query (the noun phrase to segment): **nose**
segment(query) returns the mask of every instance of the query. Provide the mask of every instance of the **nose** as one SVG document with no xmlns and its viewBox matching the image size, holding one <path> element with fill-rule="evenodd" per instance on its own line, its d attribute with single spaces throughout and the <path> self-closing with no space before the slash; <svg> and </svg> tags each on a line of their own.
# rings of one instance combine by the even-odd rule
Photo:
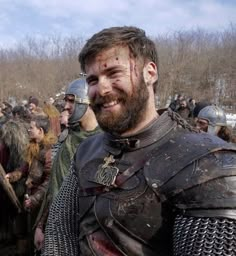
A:
<svg viewBox="0 0 236 256">
<path fill-rule="evenodd" d="M 101 77 L 98 82 L 98 84 L 97 89 L 100 95 L 103 96 L 107 95 L 108 94 L 112 91 L 112 85 L 110 80 L 106 77 Z"/>
<path fill-rule="evenodd" d="M 71 105 L 67 100 L 64 105 L 64 109 L 66 110 L 70 110 L 71 106 Z"/>
</svg>

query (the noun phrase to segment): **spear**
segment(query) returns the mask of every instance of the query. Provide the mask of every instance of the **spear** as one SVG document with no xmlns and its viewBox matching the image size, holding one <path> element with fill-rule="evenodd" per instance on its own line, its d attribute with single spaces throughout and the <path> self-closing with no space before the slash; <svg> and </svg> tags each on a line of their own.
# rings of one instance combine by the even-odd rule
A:
<svg viewBox="0 0 236 256">
<path fill-rule="evenodd" d="M 6 173 L 1 164 L 0 165 L 0 183 L 7 194 L 11 201 L 17 209 L 19 214 L 22 210 L 21 205 L 18 199 L 12 186 L 8 180 L 8 179 L 5 178 Z"/>
</svg>

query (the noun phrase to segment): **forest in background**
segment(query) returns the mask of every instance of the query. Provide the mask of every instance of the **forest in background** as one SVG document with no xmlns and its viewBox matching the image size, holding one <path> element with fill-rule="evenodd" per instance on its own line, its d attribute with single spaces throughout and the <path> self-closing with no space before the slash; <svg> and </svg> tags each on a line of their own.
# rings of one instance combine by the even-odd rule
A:
<svg viewBox="0 0 236 256">
<path fill-rule="evenodd" d="M 209 32 L 205 30 L 199 29 L 184 31 L 177 31 L 163 35 L 158 35 L 152 38 L 156 44 L 159 56 L 159 69 L 160 72 L 157 102 L 160 107 L 164 106 L 168 98 L 178 93 L 182 93 L 197 100 L 207 100 L 229 109 L 236 114 L 236 24 L 230 24 L 224 31 L 214 32 Z M 7 49 L 0 49 L 0 101 L 6 100 L 10 97 L 14 97 L 18 100 L 27 99 L 31 95 L 35 96 L 43 100 L 51 96 L 55 97 L 56 94 L 63 90 L 68 83 L 79 76 L 80 72 L 80 67 L 78 61 L 78 55 L 86 40 L 78 36 L 62 37 L 59 35 L 51 35 L 44 38 L 38 38 L 31 36 L 26 37 L 13 48 Z"/>
</svg>

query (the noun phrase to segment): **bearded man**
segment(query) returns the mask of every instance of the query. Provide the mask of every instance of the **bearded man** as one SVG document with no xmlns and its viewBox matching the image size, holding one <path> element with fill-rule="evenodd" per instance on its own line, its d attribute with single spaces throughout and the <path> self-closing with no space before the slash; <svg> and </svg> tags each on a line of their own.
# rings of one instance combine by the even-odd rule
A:
<svg viewBox="0 0 236 256">
<path fill-rule="evenodd" d="M 46 233 L 52 244 L 42 255 L 53 255 L 54 250 L 59 255 L 103 256 L 101 255 L 124 256 L 165 256 L 174 255 L 178 256 L 193 255 L 236 255 L 236 249 L 236 149 L 216 137 L 195 131 L 177 114 L 168 110 L 159 116 L 155 107 L 155 93 L 157 93 L 158 71 L 159 67 L 155 43 L 148 38 L 143 30 L 135 27 L 113 27 L 101 31 L 90 38 L 80 53 L 79 58 L 82 70 L 87 74 L 88 90 L 91 106 L 104 133 L 87 138 L 77 149 L 70 175 L 66 178 L 50 211 L 48 221 L 50 228 Z M 60 224 L 54 220 L 60 218 Z"/>
</svg>

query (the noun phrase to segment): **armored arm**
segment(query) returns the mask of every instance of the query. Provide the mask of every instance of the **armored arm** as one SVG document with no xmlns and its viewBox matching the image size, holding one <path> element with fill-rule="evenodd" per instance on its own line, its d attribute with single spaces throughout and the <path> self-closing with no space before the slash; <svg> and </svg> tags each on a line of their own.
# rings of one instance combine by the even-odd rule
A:
<svg viewBox="0 0 236 256">
<path fill-rule="evenodd" d="M 176 195 L 173 200 L 178 212 L 175 220 L 174 231 L 174 255 L 178 256 L 191 255 L 236 255 L 236 154 L 232 151 L 220 151 L 209 155 L 195 162 L 180 173 L 179 177 L 175 177 L 175 182 L 181 182 L 182 186 L 182 192 Z"/>
<path fill-rule="evenodd" d="M 45 232 L 45 242 L 42 255 L 57 255 L 63 256 L 66 251 L 69 256 L 78 255 L 78 211 L 79 213 L 78 206 L 79 208 L 77 195 L 78 191 L 78 179 L 73 168 L 69 171 L 69 175 L 65 179 L 56 197 L 53 201 L 51 205 L 49 213 L 46 227 Z"/>
</svg>

